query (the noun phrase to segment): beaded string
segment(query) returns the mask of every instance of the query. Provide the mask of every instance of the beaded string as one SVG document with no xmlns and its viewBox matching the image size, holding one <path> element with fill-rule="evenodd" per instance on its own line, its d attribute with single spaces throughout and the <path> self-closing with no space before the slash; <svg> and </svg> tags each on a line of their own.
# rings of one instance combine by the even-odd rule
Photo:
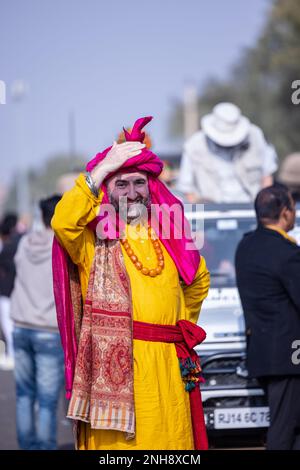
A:
<svg viewBox="0 0 300 470">
<path fill-rule="evenodd" d="M 121 242 L 127 254 L 135 266 L 137 270 L 141 271 L 142 274 L 148 276 L 155 277 L 161 273 L 164 267 L 164 257 L 163 252 L 161 248 L 159 240 L 157 238 L 153 239 L 151 232 L 151 227 L 148 227 L 148 235 L 150 238 L 154 248 L 156 255 L 157 260 L 157 264 L 155 268 L 151 268 L 145 267 L 135 254 L 131 246 L 126 238 L 121 240 Z"/>
</svg>

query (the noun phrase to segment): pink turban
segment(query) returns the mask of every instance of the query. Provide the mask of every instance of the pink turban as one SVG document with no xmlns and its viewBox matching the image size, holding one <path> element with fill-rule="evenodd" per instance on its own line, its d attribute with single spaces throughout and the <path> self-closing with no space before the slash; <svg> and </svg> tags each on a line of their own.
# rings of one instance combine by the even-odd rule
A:
<svg viewBox="0 0 300 470">
<path fill-rule="evenodd" d="M 182 203 L 175 197 L 158 177 L 163 169 L 163 163 L 153 152 L 146 148 L 144 148 L 139 155 L 133 157 L 127 160 L 116 173 L 121 171 L 132 172 L 142 171 L 147 173 L 148 179 L 149 189 L 151 197 L 151 203 L 160 206 L 163 204 L 170 207 L 176 204 L 179 209 L 179 223 L 181 226 L 182 237 L 179 239 L 174 236 L 176 223 L 177 222 L 170 218 L 170 238 L 168 239 L 163 237 L 163 228 L 160 224 L 158 236 L 175 263 L 179 273 L 186 284 L 190 284 L 194 278 L 200 262 L 200 256 L 198 251 L 193 244 L 189 231 L 189 225 L 184 216 Z M 126 141 L 135 141 L 144 142 L 145 134 L 142 130 L 152 119 L 152 117 L 145 117 L 137 120 L 134 125 L 130 133 L 124 129 Z M 105 158 L 111 148 L 111 146 L 102 152 L 97 154 L 86 166 L 86 170 L 90 172 L 100 162 Z M 105 180 L 101 188 L 104 194 L 102 203 L 109 203 L 107 194 Z M 101 217 L 101 211 L 100 215 L 92 226 L 95 227 L 96 223 Z M 115 173 L 110 173 L 107 178 L 111 177 Z M 186 249 L 189 244 L 189 250 Z"/>
</svg>

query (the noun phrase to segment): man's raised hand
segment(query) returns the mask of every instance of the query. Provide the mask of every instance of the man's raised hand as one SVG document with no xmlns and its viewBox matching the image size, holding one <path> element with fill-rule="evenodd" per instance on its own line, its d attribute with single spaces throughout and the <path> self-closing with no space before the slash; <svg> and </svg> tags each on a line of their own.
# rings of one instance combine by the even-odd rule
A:
<svg viewBox="0 0 300 470">
<path fill-rule="evenodd" d="M 145 144 L 138 142 L 126 142 L 119 144 L 114 142 L 113 146 L 102 161 L 98 163 L 96 167 L 91 171 L 91 176 L 96 186 L 99 188 L 106 176 L 110 173 L 116 171 L 129 159 L 135 156 L 139 155 L 145 146 Z"/>
</svg>

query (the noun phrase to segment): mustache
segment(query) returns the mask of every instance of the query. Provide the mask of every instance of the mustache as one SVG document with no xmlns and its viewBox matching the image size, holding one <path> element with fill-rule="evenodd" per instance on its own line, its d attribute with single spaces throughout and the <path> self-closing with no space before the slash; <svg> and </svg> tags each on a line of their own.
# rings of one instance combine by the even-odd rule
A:
<svg viewBox="0 0 300 470">
<path fill-rule="evenodd" d="M 110 201 L 114 203 L 119 205 L 134 204 L 139 204 L 148 205 L 151 199 L 149 195 L 148 197 L 139 196 L 134 199 L 122 196 L 123 197 L 121 197 L 117 199 L 113 197 L 110 198 Z"/>
<path fill-rule="evenodd" d="M 111 194 L 109 198 L 110 203 L 114 206 L 115 209 L 118 213 L 121 209 L 125 210 L 125 208 L 135 204 L 145 206 L 149 211 L 151 204 L 151 197 L 150 195 L 146 197 L 140 196 L 134 199 L 131 199 L 126 197 L 114 198 Z"/>
</svg>

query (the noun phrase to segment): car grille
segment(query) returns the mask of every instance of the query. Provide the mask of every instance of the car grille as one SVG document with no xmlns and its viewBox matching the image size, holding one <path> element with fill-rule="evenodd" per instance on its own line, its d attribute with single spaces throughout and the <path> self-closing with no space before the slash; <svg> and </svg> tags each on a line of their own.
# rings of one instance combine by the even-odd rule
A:
<svg viewBox="0 0 300 470">
<path fill-rule="evenodd" d="M 208 409 L 225 408 L 248 407 L 256 407 L 267 406 L 267 401 L 265 395 L 259 396 L 254 396 L 232 397 L 212 397 L 205 401 L 204 406 L 206 410 Z"/>
<path fill-rule="evenodd" d="M 260 387 L 255 379 L 250 379 L 247 377 L 248 373 L 245 364 L 245 355 L 242 353 L 226 353 L 226 355 L 222 354 L 215 354 L 211 356 L 201 357 L 200 355 L 200 360 L 205 383 L 201 384 L 201 390 L 226 389 L 257 388 Z"/>
</svg>

